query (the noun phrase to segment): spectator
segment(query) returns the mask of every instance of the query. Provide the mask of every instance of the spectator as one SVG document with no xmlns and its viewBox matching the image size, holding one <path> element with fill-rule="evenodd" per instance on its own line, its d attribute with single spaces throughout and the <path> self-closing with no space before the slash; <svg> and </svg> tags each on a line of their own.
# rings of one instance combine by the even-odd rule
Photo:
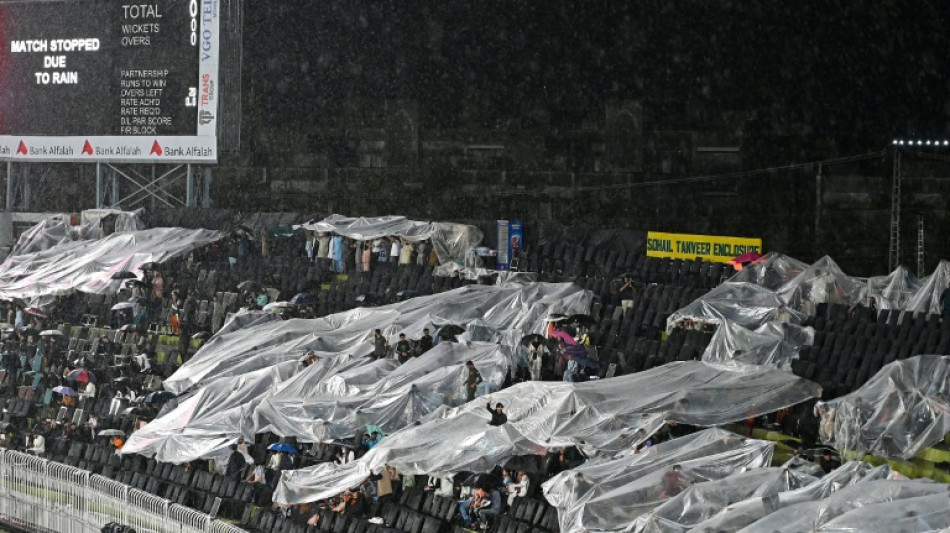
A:
<svg viewBox="0 0 950 533">
<path fill-rule="evenodd" d="M 466 362 L 467 375 L 466 378 L 466 383 L 467 401 L 472 401 L 475 397 L 478 384 L 482 383 L 482 377 L 472 361 L 470 360 Z"/>
<path fill-rule="evenodd" d="M 504 412 L 504 407 L 502 403 L 497 403 L 494 409 L 492 409 L 491 402 L 491 396 L 487 400 L 487 409 L 491 416 L 490 425 L 495 426 L 501 426 L 507 422 L 507 416 Z"/>
<path fill-rule="evenodd" d="M 38 432 L 34 434 L 31 445 L 27 450 L 28 453 L 31 453 L 39 456 L 45 454 L 45 437 L 40 433 Z"/>
<path fill-rule="evenodd" d="M 225 470 L 225 476 L 233 479 L 239 482 L 243 472 L 247 465 L 245 457 L 238 449 L 237 445 L 231 445 L 231 451 Z"/>
<path fill-rule="evenodd" d="M 430 334 L 430 330 L 427 328 L 423 328 L 423 334 L 418 341 L 418 354 L 420 355 L 432 349 L 433 345 L 433 338 Z"/>
<path fill-rule="evenodd" d="M 473 513 L 473 525 L 481 526 L 483 529 L 487 529 L 490 525 L 493 519 L 501 513 L 502 499 L 498 489 L 492 489 L 488 491 L 481 489 L 483 494 L 485 494 L 474 508 Z"/>
<path fill-rule="evenodd" d="M 264 465 L 258 464 L 249 474 L 244 480 L 246 482 L 252 484 L 262 484 L 266 482 L 266 469 Z"/>
<path fill-rule="evenodd" d="M 831 450 L 825 449 L 820 460 L 819 461 L 819 465 L 824 473 L 828 474 L 840 466 L 840 461 L 833 457 Z"/>
<path fill-rule="evenodd" d="M 666 472 L 663 476 L 662 480 L 663 488 L 660 497 L 662 499 L 670 498 L 677 495 L 685 489 L 688 484 L 687 480 L 683 474 L 680 465 L 673 465 L 670 471 Z"/>
<path fill-rule="evenodd" d="M 374 348 L 373 357 L 377 359 L 381 359 L 386 357 L 387 353 L 387 342 L 380 329 L 374 329 L 374 336 L 372 340 L 374 344 Z"/>
<path fill-rule="evenodd" d="M 400 333 L 398 341 L 395 348 L 397 359 L 400 364 L 403 364 L 408 361 L 411 355 L 411 346 L 404 333 Z"/>
<path fill-rule="evenodd" d="M 467 527 L 472 527 L 473 523 L 470 511 L 479 507 L 482 501 L 487 495 L 482 488 L 476 488 L 472 493 L 470 497 L 459 501 L 459 513 L 466 528 Z"/>
<path fill-rule="evenodd" d="M 80 395 L 83 399 L 90 398 L 95 398 L 96 394 L 96 387 L 94 383 L 90 381 L 85 384 Z"/>
<path fill-rule="evenodd" d="M 392 499 L 394 492 L 392 476 L 392 472 L 387 465 L 381 472 L 377 481 L 377 500 L 380 502 L 386 502 Z"/>
<path fill-rule="evenodd" d="M 532 381 L 540 381 L 542 376 L 543 364 L 543 360 L 546 348 L 540 339 L 535 338 L 529 346 L 528 354 L 529 356 L 529 369 Z"/>
<path fill-rule="evenodd" d="M 507 503 L 509 507 L 512 507 L 515 497 L 524 497 L 527 495 L 530 485 L 529 478 L 525 471 L 519 471 L 516 476 L 517 481 L 509 484 L 505 487 L 507 494 Z"/>
<path fill-rule="evenodd" d="M 389 262 L 395 263 L 399 263 L 402 246 L 401 241 L 397 238 L 392 238 L 392 241 L 389 256 Z"/>
<path fill-rule="evenodd" d="M 354 461 L 354 451 L 351 449 L 340 448 L 337 452 L 335 462 L 336 464 L 341 466 Z"/>
<path fill-rule="evenodd" d="M 628 277 L 623 277 L 623 283 L 619 290 L 621 302 L 621 308 L 625 312 L 633 307 L 634 293 L 634 284 L 632 278 Z"/>
</svg>

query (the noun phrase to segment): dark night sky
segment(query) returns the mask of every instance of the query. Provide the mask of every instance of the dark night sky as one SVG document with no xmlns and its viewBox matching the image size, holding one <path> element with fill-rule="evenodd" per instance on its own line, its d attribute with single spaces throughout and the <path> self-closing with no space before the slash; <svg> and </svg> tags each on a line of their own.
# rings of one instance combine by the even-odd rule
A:
<svg viewBox="0 0 950 533">
<path fill-rule="evenodd" d="M 553 127 L 577 125 L 584 118 L 602 118 L 604 102 L 610 99 L 643 100 L 653 126 L 693 127 L 703 114 L 724 110 L 757 110 L 755 129 L 762 133 L 808 132 L 806 137 L 834 139 L 844 151 L 876 150 L 895 136 L 946 137 L 948 132 L 948 5 L 944 1 L 719 2 L 651 1 L 631 2 L 492 2 L 488 1 L 320 2 L 248 2 L 245 17 L 244 83 L 267 97 L 262 118 L 304 125 L 334 111 L 346 96 L 417 99 L 429 124 L 457 127 L 461 109 L 479 109 L 483 123 L 522 118 L 543 109 Z"/>
</svg>

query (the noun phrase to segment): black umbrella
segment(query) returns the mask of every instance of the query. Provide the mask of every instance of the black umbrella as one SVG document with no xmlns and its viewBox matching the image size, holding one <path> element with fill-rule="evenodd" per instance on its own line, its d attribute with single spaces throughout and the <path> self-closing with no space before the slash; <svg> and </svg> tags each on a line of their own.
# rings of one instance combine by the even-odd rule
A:
<svg viewBox="0 0 950 533">
<path fill-rule="evenodd" d="M 131 279 L 125 283 L 127 283 L 127 285 L 133 285 L 138 286 L 144 288 L 148 288 L 149 284 L 143 281 L 136 279 Z"/>
<path fill-rule="evenodd" d="M 358 303 L 364 305 L 371 305 L 375 304 L 376 300 L 376 296 L 371 293 L 363 293 L 365 294 L 358 295 L 355 300 Z"/>
<path fill-rule="evenodd" d="M 504 469 L 511 473 L 523 471 L 529 474 L 536 473 L 542 473 L 546 471 L 543 464 L 541 457 L 537 455 L 519 455 L 511 458 L 504 464 Z"/>
<path fill-rule="evenodd" d="M 452 324 L 447 324 L 438 328 L 436 334 L 441 337 L 453 337 L 460 334 L 466 332 L 465 328 L 458 325 Z"/>
<path fill-rule="evenodd" d="M 545 343 L 545 337 L 539 334 L 531 334 L 523 336 L 520 342 L 523 345 L 528 345 L 532 343 L 536 340 L 540 343 Z"/>
<path fill-rule="evenodd" d="M 127 376 L 122 376 L 112 379 L 112 382 L 118 384 L 122 383 L 126 384 L 130 382 L 131 382 L 131 378 Z"/>
<path fill-rule="evenodd" d="M 592 325 L 594 322 L 593 318 L 589 315 L 585 314 L 574 314 L 568 318 L 567 322 L 572 324 L 588 326 Z"/>
<path fill-rule="evenodd" d="M 156 270 L 160 267 L 159 263 L 153 262 L 147 262 L 139 267 L 139 270 L 144 271 L 152 271 Z"/>
<path fill-rule="evenodd" d="M 262 292 L 265 288 L 262 284 L 256 281 L 252 280 L 245 280 L 237 285 L 237 289 L 243 292 Z"/>
<path fill-rule="evenodd" d="M 126 279 L 136 279 L 137 277 L 133 272 L 127 271 L 119 271 L 121 272 L 116 272 L 112 274 L 111 279 L 119 280 Z"/>
<path fill-rule="evenodd" d="M 289 301 L 295 305 L 302 306 L 312 306 L 317 304 L 317 297 L 310 293 L 298 293 Z"/>
<path fill-rule="evenodd" d="M 173 393 L 166 391 L 156 391 L 146 395 L 143 401 L 148 404 L 155 403 L 164 403 L 176 397 Z"/>
</svg>

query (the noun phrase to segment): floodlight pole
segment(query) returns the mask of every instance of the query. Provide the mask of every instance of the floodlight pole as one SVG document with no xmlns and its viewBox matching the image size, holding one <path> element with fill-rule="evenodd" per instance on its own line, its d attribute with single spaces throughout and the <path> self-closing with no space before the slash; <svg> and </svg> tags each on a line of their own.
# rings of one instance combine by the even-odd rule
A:
<svg viewBox="0 0 950 533">
<path fill-rule="evenodd" d="M 892 196 L 890 228 L 889 257 L 888 269 L 891 272 L 899 266 L 900 256 L 900 220 L 901 198 L 901 151 L 899 147 L 895 147 L 894 152 L 892 178 Z"/>
</svg>

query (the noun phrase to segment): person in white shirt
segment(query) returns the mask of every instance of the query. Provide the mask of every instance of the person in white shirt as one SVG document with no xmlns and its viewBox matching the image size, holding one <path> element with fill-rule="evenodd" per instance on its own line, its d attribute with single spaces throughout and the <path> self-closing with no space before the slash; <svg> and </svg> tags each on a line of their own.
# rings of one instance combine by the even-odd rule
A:
<svg viewBox="0 0 950 533">
<path fill-rule="evenodd" d="M 44 437 L 40 434 L 36 434 L 33 439 L 31 447 L 27 449 L 27 453 L 33 453 L 37 455 L 43 455 L 45 452 L 45 441 Z"/>
<path fill-rule="evenodd" d="M 402 244 L 398 238 L 393 238 L 393 239 L 389 256 L 389 261 L 395 263 L 399 261 Z"/>
<path fill-rule="evenodd" d="M 82 392 L 78 395 L 84 398 L 95 398 L 96 392 L 96 388 L 93 382 L 88 382 L 84 387 Z"/>
<path fill-rule="evenodd" d="M 516 497 L 525 497 L 529 488 L 529 479 L 524 471 L 518 472 L 517 481 L 506 486 L 507 498 L 507 502 L 509 507 L 512 505 Z"/>
</svg>

